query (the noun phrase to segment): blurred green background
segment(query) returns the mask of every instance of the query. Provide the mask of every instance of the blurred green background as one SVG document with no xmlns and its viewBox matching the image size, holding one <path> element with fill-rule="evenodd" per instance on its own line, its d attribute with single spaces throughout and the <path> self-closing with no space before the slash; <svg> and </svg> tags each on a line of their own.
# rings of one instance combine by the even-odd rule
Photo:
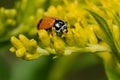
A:
<svg viewBox="0 0 120 80">
<path fill-rule="evenodd" d="M 44 56 L 36 60 L 30 61 L 26 61 L 18 58 L 17 59 L 15 55 L 9 52 L 10 44 L 8 41 L 8 45 L 3 48 L 2 47 L 1 43 L 0 45 L 1 49 L 0 50 L 0 80 L 107 80 L 105 73 L 104 67 L 102 63 L 102 60 L 95 55 L 89 54 L 71 55 L 71 56 L 56 58 L 58 59 L 52 59 L 52 57 L 53 55 L 48 56 Z M 14 7 L 14 4 L 16 0 L 0 0 L 0 7 L 4 7 L 8 9 L 10 9 Z M 47 7 L 46 8 L 47 10 Z"/>
</svg>

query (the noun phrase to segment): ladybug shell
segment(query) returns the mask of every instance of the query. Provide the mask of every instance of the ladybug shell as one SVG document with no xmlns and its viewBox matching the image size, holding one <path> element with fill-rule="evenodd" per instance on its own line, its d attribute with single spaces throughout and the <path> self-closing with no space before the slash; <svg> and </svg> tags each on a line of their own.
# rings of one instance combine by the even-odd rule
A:
<svg viewBox="0 0 120 80">
<path fill-rule="evenodd" d="M 58 18 L 54 17 L 45 17 L 43 18 L 42 18 L 38 24 L 38 29 L 48 29 L 54 26 L 55 19 L 56 20 L 60 20 Z"/>
</svg>

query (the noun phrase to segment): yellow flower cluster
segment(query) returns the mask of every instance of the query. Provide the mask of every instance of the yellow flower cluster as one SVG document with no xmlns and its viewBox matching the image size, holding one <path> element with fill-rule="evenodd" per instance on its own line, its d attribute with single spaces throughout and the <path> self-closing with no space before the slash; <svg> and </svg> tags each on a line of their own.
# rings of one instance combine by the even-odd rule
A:
<svg viewBox="0 0 120 80">
<path fill-rule="evenodd" d="M 46 55 L 50 54 L 46 51 L 42 49 L 37 46 L 37 42 L 33 39 L 29 40 L 28 38 L 21 34 L 19 35 L 19 39 L 13 36 L 12 38 L 11 36 L 11 43 L 12 43 L 14 47 L 12 47 L 11 46 L 10 51 L 17 54 L 15 55 L 18 57 L 20 57 L 26 60 L 36 59 L 40 56 L 42 55 Z M 41 53 L 43 54 L 40 54 Z"/>
<path fill-rule="evenodd" d="M 15 18 L 17 13 L 15 9 L 6 9 L 2 7 L 1 9 L 0 7 L 0 37 L 1 37 L 5 34 L 6 34 L 8 30 L 7 31 L 8 27 L 7 29 L 8 25 L 10 30 L 16 25 L 16 22 L 14 18 Z"/>
<path fill-rule="evenodd" d="M 100 7 L 99 5 L 97 6 L 93 3 L 88 3 L 87 0 L 86 0 L 86 4 L 82 5 L 75 0 L 74 2 L 70 3 L 66 0 L 63 0 L 64 4 L 65 5 L 50 6 L 46 12 L 44 12 L 43 16 L 53 16 L 58 17 L 66 21 L 67 21 L 67 25 L 68 31 L 67 33 L 63 33 L 62 36 L 57 36 L 56 32 L 53 29 L 52 32 L 48 32 L 45 30 L 38 30 L 38 36 L 37 36 L 39 39 L 38 43 L 33 39 L 29 40 L 28 38 L 23 35 L 19 35 L 19 39 L 18 39 L 15 37 L 11 37 L 11 42 L 13 45 L 13 46 L 10 50 L 11 52 L 16 53 L 16 56 L 27 60 L 36 59 L 43 55 L 55 54 L 56 56 L 63 55 L 69 55 L 74 52 L 105 52 L 103 51 L 111 52 L 109 45 L 105 42 L 106 38 L 106 37 L 93 17 L 85 10 L 83 6 L 88 6 L 86 7 L 93 10 L 96 12 L 103 17 L 104 17 L 110 28 L 113 36 L 114 36 L 115 40 L 115 41 L 120 42 L 119 39 L 120 41 L 119 35 L 120 37 L 119 29 L 118 25 L 114 24 L 113 25 L 115 18 L 114 20 L 114 15 L 110 14 L 109 7 L 111 8 L 111 6 L 110 6 L 106 8 L 106 2 L 100 1 Z M 102 8 L 104 9 L 100 9 L 101 5 L 105 5 Z M 41 11 L 43 10 L 38 9 L 37 12 Z M 107 5 L 109 5 L 108 3 Z"/>
<path fill-rule="evenodd" d="M 45 30 L 39 30 L 38 33 L 38 37 L 40 41 L 39 40 L 39 44 L 40 42 L 39 47 L 37 43 L 34 39 L 28 40 L 30 39 L 28 39 L 23 35 L 19 35 L 19 39 L 18 39 L 15 37 L 11 37 L 11 43 L 12 43 L 14 47 L 11 48 L 10 51 L 17 54 L 15 55 L 18 57 L 20 57 L 26 60 L 36 59 L 40 57 L 41 55 L 45 55 L 54 54 L 57 56 L 62 55 L 69 55 L 74 52 L 92 52 L 103 51 L 101 52 L 105 51 L 109 51 L 109 49 L 101 45 L 98 45 L 98 41 L 96 36 L 95 35 L 91 26 L 84 28 L 81 27 L 79 23 L 75 23 L 75 28 L 69 28 L 68 26 L 68 33 L 65 33 L 61 36 L 57 36 L 55 31 L 53 31 L 50 33 L 49 33 Z"/>
</svg>

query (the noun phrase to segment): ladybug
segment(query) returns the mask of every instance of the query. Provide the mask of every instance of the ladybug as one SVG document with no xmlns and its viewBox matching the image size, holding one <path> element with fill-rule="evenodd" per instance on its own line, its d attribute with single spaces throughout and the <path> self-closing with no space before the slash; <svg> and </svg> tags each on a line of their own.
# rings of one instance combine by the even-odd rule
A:
<svg viewBox="0 0 120 80">
<path fill-rule="evenodd" d="M 41 29 L 51 30 L 53 28 L 57 33 L 61 33 L 62 32 L 63 33 L 68 31 L 67 28 L 66 22 L 65 22 L 62 20 L 58 18 L 54 17 L 46 17 L 42 18 L 39 22 L 37 27 L 39 31 Z"/>
</svg>

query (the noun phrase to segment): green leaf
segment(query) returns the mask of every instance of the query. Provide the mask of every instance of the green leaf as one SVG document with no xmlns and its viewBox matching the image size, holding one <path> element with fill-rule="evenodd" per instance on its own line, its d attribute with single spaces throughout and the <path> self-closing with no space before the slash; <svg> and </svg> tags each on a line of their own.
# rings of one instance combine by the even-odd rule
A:
<svg viewBox="0 0 120 80">
<path fill-rule="evenodd" d="M 120 78 L 120 70 L 119 72 L 120 68 L 118 62 L 115 58 L 115 57 L 111 55 L 110 59 L 106 62 L 107 61 L 103 60 L 104 61 L 104 65 L 106 73 L 108 77 L 108 80 L 119 80 Z"/>
<path fill-rule="evenodd" d="M 87 9 L 88 12 L 94 17 L 98 24 L 100 28 L 103 33 L 105 38 L 104 41 L 109 45 L 111 49 L 113 54 L 118 60 L 120 63 L 120 48 L 117 42 L 114 37 L 111 29 L 110 30 L 110 26 L 108 26 L 108 25 L 104 18 L 99 15 L 96 13 L 92 11 Z"/>
<path fill-rule="evenodd" d="M 120 49 L 118 44 L 116 40 L 115 42 L 114 36 L 111 29 L 110 30 L 110 26 L 108 26 L 108 25 L 104 18 L 99 15 L 96 13 L 90 10 L 86 10 L 94 17 L 98 24 L 105 37 L 105 40 L 104 40 L 110 47 L 112 51 L 111 57 L 109 61 L 105 62 L 104 59 L 103 59 L 106 72 L 107 75 L 109 80 L 119 80 L 120 78 L 120 73 L 119 69 L 120 69 L 118 64 L 120 63 Z"/>
<path fill-rule="evenodd" d="M 113 14 L 115 18 L 115 20 L 117 24 L 119 27 L 120 29 L 120 15 L 116 12 L 117 13 L 113 13 Z"/>
</svg>

